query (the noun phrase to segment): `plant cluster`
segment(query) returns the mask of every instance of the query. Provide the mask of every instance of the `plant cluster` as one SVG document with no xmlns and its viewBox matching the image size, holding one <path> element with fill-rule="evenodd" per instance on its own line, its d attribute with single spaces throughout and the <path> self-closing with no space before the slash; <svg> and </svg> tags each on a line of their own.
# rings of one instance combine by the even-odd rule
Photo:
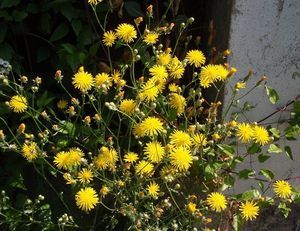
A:
<svg viewBox="0 0 300 231">
<path fill-rule="evenodd" d="M 187 50 L 182 58 L 175 54 L 181 35 L 195 19 L 191 18 L 178 26 L 179 35 L 173 45 L 167 46 L 160 43 L 161 39 L 170 34 L 175 28 L 173 23 L 153 24 L 153 8 L 149 5 L 145 18 L 139 17 L 134 20 L 134 24 L 126 23 L 119 24 L 115 29 L 106 30 L 106 22 L 98 21 L 103 31 L 102 44 L 107 48 L 109 72 L 92 73 L 81 65 L 71 78 L 64 76 L 62 70 L 57 70 L 54 76 L 58 87 L 65 92 L 59 97 L 50 97 L 43 90 L 44 78 L 8 75 L 8 71 L 1 72 L 1 96 L 6 106 L 17 119 L 17 126 L 12 126 L 8 120 L 0 117 L 3 127 L 0 131 L 0 145 L 2 150 L 17 153 L 28 162 L 57 195 L 65 210 L 59 219 L 57 225 L 45 218 L 45 229 L 57 226 L 63 231 L 65 227 L 113 230 L 213 230 L 219 228 L 234 227 L 237 231 L 244 221 L 252 221 L 259 215 L 262 208 L 274 204 L 287 215 L 289 204 L 300 200 L 300 193 L 285 179 L 276 180 L 274 175 L 269 169 L 262 169 L 256 173 L 253 169 L 236 170 L 250 154 L 261 162 L 267 161 L 273 153 L 283 152 L 277 142 L 280 137 L 279 130 L 272 126 L 267 127 L 255 122 L 241 122 L 240 112 L 230 114 L 231 108 L 238 106 L 237 101 L 249 92 L 242 94 L 250 76 L 240 79 L 232 88 L 232 100 L 225 106 L 219 100 L 219 95 L 224 85 L 237 75 L 237 70 L 224 62 L 231 51 L 222 52 L 219 64 L 210 63 L 205 54 L 197 47 Z M 250 189 L 240 194 L 234 195 L 225 190 L 233 188 L 236 178 L 244 179 L 253 178 L 259 182 Z M 128 63 L 115 63 L 109 52 L 112 48 L 127 49 L 130 57 Z M 10 224 L 11 218 L 5 214 L 9 207 L 4 191 L 0 203 L 4 204 L 0 209 L 0 222 Z M 23 212 L 19 216 L 28 216 L 33 223 L 41 221 L 32 219 L 31 214 L 50 209 L 43 206 L 35 210 L 33 205 L 27 201 L 25 205 L 30 204 L 30 214 Z M 206 88 L 215 88 L 217 93 L 215 100 L 208 102 L 201 90 Z M 299 125 L 291 122 L 290 128 L 286 130 L 286 136 L 292 138 L 299 132 Z M 56 188 L 48 178 L 48 172 L 58 180 L 64 180 L 63 188 Z M 276 102 L 277 93 L 269 87 L 265 87 L 272 102 Z M 88 0 L 95 13 L 100 1 Z M 263 77 L 249 91 L 262 85 L 267 78 Z M 188 79 L 188 85 L 180 84 L 184 78 Z M 70 188 L 72 193 L 62 195 L 59 191 L 70 192 Z M 285 147 L 286 152 L 291 153 L 290 147 Z M 10 65 L 6 65 L 3 70 L 11 69 Z M 144 19 L 146 28 L 140 26 Z M 71 209 L 72 205 L 76 206 L 75 212 Z M 68 88 L 66 83 L 71 83 L 72 87 Z"/>
</svg>

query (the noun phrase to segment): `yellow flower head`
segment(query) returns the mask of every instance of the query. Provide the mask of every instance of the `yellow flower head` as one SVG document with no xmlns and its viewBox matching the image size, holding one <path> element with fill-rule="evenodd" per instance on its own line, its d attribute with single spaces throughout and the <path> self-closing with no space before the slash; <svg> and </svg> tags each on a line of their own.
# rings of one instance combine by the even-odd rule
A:
<svg viewBox="0 0 300 231">
<path fill-rule="evenodd" d="M 67 107 L 68 103 L 66 100 L 59 100 L 57 103 L 57 107 L 60 109 L 65 109 Z"/>
<path fill-rule="evenodd" d="M 25 111 L 26 111 L 27 107 L 28 107 L 28 103 L 26 98 L 24 96 L 18 95 L 16 95 L 12 97 L 11 98 L 9 102 L 9 106 L 13 111 L 13 112 L 17 113 L 21 113 Z"/>
<path fill-rule="evenodd" d="M 169 155 L 171 165 L 173 166 L 180 171 L 187 171 L 191 165 L 193 159 L 189 149 L 183 146 L 179 146 L 181 147 L 175 148 L 173 149 Z"/>
<path fill-rule="evenodd" d="M 148 102 L 148 103 L 153 101 L 157 98 L 159 94 L 159 90 L 158 88 L 153 81 L 147 81 L 142 87 L 138 95 L 141 100 L 144 101 Z"/>
<path fill-rule="evenodd" d="M 135 101 L 131 99 L 125 99 L 121 101 L 119 108 L 121 111 L 129 115 L 130 115 L 134 114 L 136 106 L 137 106 Z"/>
<path fill-rule="evenodd" d="M 259 145 L 264 145 L 270 141 L 270 138 L 268 132 L 264 127 L 258 126 L 254 126 L 253 131 L 253 138 L 255 142 L 261 144 Z"/>
<path fill-rule="evenodd" d="M 175 147 L 183 146 L 188 147 L 191 145 L 192 141 L 190 135 L 187 133 L 182 131 L 176 130 L 170 136 L 170 143 L 175 145 Z"/>
<path fill-rule="evenodd" d="M 104 0 L 88 0 L 88 3 L 92 5 L 96 5 L 102 2 Z"/>
<path fill-rule="evenodd" d="M 165 153 L 164 148 L 161 144 L 162 143 L 156 142 L 158 141 L 155 141 L 147 143 L 145 148 L 144 149 L 145 154 L 150 162 L 155 163 L 157 163 L 161 161 L 164 156 Z"/>
<path fill-rule="evenodd" d="M 60 169 L 62 168 L 66 170 L 73 167 L 80 165 L 81 158 L 85 155 L 84 154 L 80 149 L 75 148 L 71 148 L 68 152 L 60 151 L 62 152 L 57 153 L 55 157 L 54 158 L 54 164 Z"/>
<path fill-rule="evenodd" d="M 124 42 L 127 43 L 133 42 L 136 37 L 137 37 L 137 33 L 134 27 L 134 26 L 131 25 L 126 23 L 123 23 L 119 25 L 116 30 L 116 36 Z"/>
<path fill-rule="evenodd" d="M 218 75 L 217 79 L 221 81 L 225 81 L 227 78 L 228 76 L 229 78 L 229 71 L 222 65 L 216 65 L 216 70 L 217 68 Z"/>
<path fill-rule="evenodd" d="M 81 183 L 91 183 L 89 182 L 93 180 L 93 174 L 91 170 L 86 168 L 83 168 L 78 174 L 77 178 L 78 178 Z"/>
<path fill-rule="evenodd" d="M 26 158 L 29 161 L 31 161 L 37 158 L 38 156 L 38 147 L 36 143 L 35 142 L 31 142 L 27 144 L 25 143 L 22 147 L 21 153 L 25 159 Z"/>
<path fill-rule="evenodd" d="M 114 70 L 111 75 L 111 77 L 114 82 L 115 83 L 120 82 L 118 81 L 122 80 L 122 75 L 120 71 L 118 70 Z"/>
<path fill-rule="evenodd" d="M 98 88 L 105 89 L 109 89 L 112 85 L 112 79 L 108 74 L 103 72 L 104 73 L 100 73 L 95 76 L 95 86 Z"/>
<path fill-rule="evenodd" d="M 207 139 L 205 135 L 203 134 L 198 133 L 192 136 L 192 145 L 196 147 L 203 147 L 207 145 Z"/>
<path fill-rule="evenodd" d="M 214 193 L 210 193 L 207 198 L 206 201 L 209 206 L 213 211 L 220 212 L 223 210 L 225 210 L 227 206 L 227 202 L 225 196 L 217 192 L 212 192 Z"/>
<path fill-rule="evenodd" d="M 197 68 L 204 64 L 206 60 L 206 59 L 202 51 L 198 50 L 191 50 L 187 53 L 186 58 L 187 59 L 189 64 L 192 65 L 193 65 Z"/>
<path fill-rule="evenodd" d="M 170 52 L 165 52 L 163 53 L 158 56 L 157 63 L 159 65 L 167 66 L 171 60 L 171 56 Z"/>
<path fill-rule="evenodd" d="M 113 47 L 111 46 L 115 43 L 116 37 L 116 36 L 115 32 L 111 31 L 106 31 L 103 35 L 102 42 L 103 40 L 104 45 L 108 47 Z"/>
<path fill-rule="evenodd" d="M 148 194 L 152 197 L 155 198 L 157 198 L 160 190 L 160 188 L 158 184 L 154 182 L 150 182 L 150 183 L 147 187 Z"/>
<path fill-rule="evenodd" d="M 87 187 L 80 190 L 80 191 L 76 193 L 75 197 L 76 201 L 76 205 L 81 209 L 86 212 L 88 212 L 92 209 L 95 208 L 96 204 L 100 203 L 99 202 L 99 199 L 97 194 L 95 190 L 94 189 L 90 187 Z"/>
<path fill-rule="evenodd" d="M 169 90 L 172 92 L 177 92 L 178 90 L 178 85 L 174 84 L 176 83 L 171 83 L 169 86 Z"/>
<path fill-rule="evenodd" d="M 246 201 L 246 202 L 241 204 L 239 209 L 241 212 L 242 216 L 246 221 L 255 219 L 257 216 L 259 212 L 259 208 L 255 202 L 251 201 Z"/>
<path fill-rule="evenodd" d="M 191 202 L 189 202 L 186 206 L 187 211 L 190 213 L 194 213 L 196 210 L 196 204 Z"/>
<path fill-rule="evenodd" d="M 163 130 L 163 124 L 158 118 L 149 116 L 140 123 L 140 128 L 139 128 L 141 132 L 142 136 L 156 136 L 162 132 Z"/>
<path fill-rule="evenodd" d="M 72 82 L 75 87 L 75 88 L 79 89 L 82 93 L 86 93 L 89 90 L 91 90 L 94 84 L 94 80 L 92 75 L 89 73 L 84 71 L 84 67 L 80 67 L 77 73 L 76 72 L 73 78 L 73 82 Z"/>
<path fill-rule="evenodd" d="M 104 162 L 105 163 L 102 169 L 106 169 L 108 167 L 112 169 L 115 167 L 116 163 L 118 160 L 118 154 L 114 148 L 110 149 L 106 147 L 102 147 L 99 152 L 98 159 L 100 162 L 98 163 L 101 163 L 100 159 L 101 161 L 101 158 Z M 101 169 L 101 166 L 99 166 L 98 165 L 99 169 Z M 97 162 L 96 161 L 96 165 L 97 167 Z"/>
<path fill-rule="evenodd" d="M 239 89 L 237 90 L 242 89 L 246 88 L 246 83 L 244 82 L 237 82 L 235 85 L 235 89 Z"/>
<path fill-rule="evenodd" d="M 149 69 L 150 75 L 156 79 L 156 80 L 161 79 L 165 79 L 169 76 L 168 75 L 167 71 L 165 67 L 161 65 L 155 65 L 153 66 Z"/>
<path fill-rule="evenodd" d="M 292 193 L 292 189 L 290 184 L 289 183 L 289 182 L 282 180 L 277 180 L 273 185 L 273 189 L 277 196 L 279 196 L 281 198 L 285 199 L 289 197 Z"/>
<path fill-rule="evenodd" d="M 169 99 L 169 103 L 172 109 L 173 108 L 177 110 L 177 115 L 181 115 L 184 111 L 186 104 L 186 100 L 183 96 L 176 93 L 171 93 Z"/>
<path fill-rule="evenodd" d="M 102 197 L 104 197 L 108 194 L 110 190 L 109 189 L 106 185 L 103 185 L 100 190 L 100 193 Z"/>
<path fill-rule="evenodd" d="M 124 161 L 129 163 L 133 163 L 137 161 L 139 158 L 137 153 L 132 152 L 128 152 L 128 153 L 124 155 Z"/>
<path fill-rule="evenodd" d="M 137 175 L 139 175 L 141 177 L 149 177 L 153 175 L 154 171 L 153 172 L 154 166 L 150 162 L 143 160 L 139 162 L 136 166 L 135 170 Z"/>
<path fill-rule="evenodd" d="M 150 32 L 146 34 L 144 38 L 144 42 L 149 45 L 151 45 L 157 43 L 159 35 L 158 33 L 154 32 Z"/>
<path fill-rule="evenodd" d="M 185 68 L 183 64 L 179 61 L 177 57 L 173 57 L 167 66 L 167 68 L 171 77 L 175 79 L 179 79 L 182 78 L 183 74 L 184 74 Z"/>
<path fill-rule="evenodd" d="M 76 180 L 72 177 L 70 173 L 64 173 L 63 176 L 64 180 L 65 178 L 66 184 L 70 184 L 71 185 L 76 183 Z"/>
<path fill-rule="evenodd" d="M 207 88 L 211 86 L 212 84 L 213 83 L 219 80 L 222 81 L 226 80 L 226 79 L 228 75 L 228 70 L 222 65 L 215 65 L 209 64 L 209 65 L 202 67 L 199 77 L 200 79 L 200 85 L 205 88 Z"/>
<path fill-rule="evenodd" d="M 251 125 L 246 123 L 241 123 L 237 125 L 237 127 L 236 136 L 242 141 L 240 142 L 246 143 L 250 142 L 252 138 L 253 134 L 253 130 Z"/>
</svg>

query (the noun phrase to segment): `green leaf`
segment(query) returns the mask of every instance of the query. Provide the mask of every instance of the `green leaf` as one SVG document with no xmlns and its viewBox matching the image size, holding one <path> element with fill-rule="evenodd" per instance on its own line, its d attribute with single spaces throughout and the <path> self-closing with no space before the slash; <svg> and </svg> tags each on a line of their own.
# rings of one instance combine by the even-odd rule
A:
<svg viewBox="0 0 300 231">
<path fill-rule="evenodd" d="M 76 128 L 75 124 L 72 123 L 67 121 L 61 121 L 60 126 L 61 129 L 58 131 L 61 133 L 66 134 L 71 137 L 74 137 Z"/>
<path fill-rule="evenodd" d="M 300 113 L 300 101 L 295 101 L 295 102 L 293 106 L 293 112 L 297 114 Z"/>
<path fill-rule="evenodd" d="M 261 194 L 260 193 L 257 189 L 251 189 L 253 190 L 245 191 L 246 192 L 242 193 L 241 198 L 244 200 L 250 200 L 258 198 Z"/>
<path fill-rule="evenodd" d="M 26 18 L 28 14 L 27 12 L 15 10 L 12 12 L 13 19 L 14 17 L 14 21 L 19 22 L 20 22 Z"/>
<path fill-rule="evenodd" d="M 262 163 L 269 159 L 271 157 L 268 155 L 260 154 L 258 157 L 259 162 Z"/>
<path fill-rule="evenodd" d="M 268 179 L 270 180 L 274 179 L 274 175 L 273 172 L 267 169 L 261 169 L 259 173 L 259 174 L 264 176 Z"/>
<path fill-rule="evenodd" d="M 278 206 L 279 210 L 281 211 L 285 218 L 287 218 L 289 214 L 289 213 L 291 210 L 292 209 L 288 208 L 284 202 L 280 202 Z"/>
<path fill-rule="evenodd" d="M 71 25 L 77 37 L 80 32 L 82 28 L 82 24 L 80 20 L 72 20 Z"/>
<path fill-rule="evenodd" d="M 7 8 L 18 5 L 20 2 L 20 0 L 2 0 L 1 3 L 1 8 Z"/>
<path fill-rule="evenodd" d="M 248 146 L 247 151 L 249 154 L 253 154 L 261 152 L 261 148 L 259 144 L 255 143 L 254 143 L 249 147 Z"/>
<path fill-rule="evenodd" d="M 50 55 L 50 50 L 46 47 L 43 46 L 41 47 L 37 50 L 37 60 L 36 60 L 38 63 L 43 61 L 49 58 L 51 54 Z"/>
<path fill-rule="evenodd" d="M 285 146 L 284 148 L 285 152 L 290 159 L 293 160 L 293 157 L 291 148 L 289 146 Z"/>
<path fill-rule="evenodd" d="M 233 218 L 233 225 L 234 231 L 241 231 L 243 226 L 243 220 L 241 214 L 235 214 Z"/>
<path fill-rule="evenodd" d="M 289 140 L 293 140 L 297 139 L 294 137 L 297 136 L 300 132 L 300 127 L 297 125 L 293 125 L 295 126 L 291 126 L 287 128 L 286 128 L 284 132 L 285 132 L 285 137 Z"/>
<path fill-rule="evenodd" d="M 63 43 L 65 44 L 61 44 L 61 45 L 67 53 L 72 54 L 76 52 L 76 47 L 73 45 L 69 43 Z"/>
<path fill-rule="evenodd" d="M 220 150 L 224 153 L 231 156 L 232 155 L 236 152 L 235 151 L 233 147 L 229 145 L 223 144 L 219 144 L 217 145 Z"/>
<path fill-rule="evenodd" d="M 296 77 L 300 78 L 300 73 L 299 72 L 295 72 L 292 74 L 292 78 L 295 79 L 296 79 Z"/>
<path fill-rule="evenodd" d="M 12 59 L 14 52 L 13 48 L 8 44 L 7 43 L 3 43 L 1 44 L 0 45 L 0 51 L 1 57 L 2 59 L 10 61 Z"/>
<path fill-rule="evenodd" d="M 282 153 L 282 150 L 279 146 L 279 145 L 274 144 L 270 144 L 268 151 L 270 153 Z"/>
<path fill-rule="evenodd" d="M 251 177 L 255 176 L 255 171 L 250 169 L 243 169 L 245 170 L 241 170 L 239 173 L 239 178 L 242 179 L 249 179 L 247 178 Z"/>
<path fill-rule="evenodd" d="M 24 179 L 22 175 L 21 176 L 21 172 L 17 177 L 14 177 L 13 181 L 9 184 L 11 187 L 18 188 L 25 190 L 26 190 L 26 187 L 24 183 Z"/>
<path fill-rule="evenodd" d="M 37 106 L 38 108 L 43 110 L 45 106 L 52 102 L 55 98 L 56 97 L 49 97 L 49 95 L 47 91 L 45 91 L 42 96 L 40 96 L 38 101 L 37 102 Z"/>
<path fill-rule="evenodd" d="M 83 26 L 78 36 L 77 35 L 78 43 L 83 46 L 88 45 L 90 45 L 92 42 L 93 34 L 91 34 L 91 31 L 89 27 L 87 26 Z"/>
<path fill-rule="evenodd" d="M 266 86 L 265 87 L 266 91 L 268 98 L 269 96 L 269 101 L 273 104 L 275 104 L 279 99 L 279 97 L 276 91 L 270 87 Z"/>
<path fill-rule="evenodd" d="M 135 1 L 125 1 L 124 6 L 126 10 L 130 16 L 135 17 L 144 16 L 143 10 L 141 9 L 141 5 Z"/>
<path fill-rule="evenodd" d="M 42 14 L 40 22 L 40 26 L 43 33 L 49 34 L 50 32 L 50 28 L 51 16 L 47 13 L 43 13 L 45 14 Z"/>
<path fill-rule="evenodd" d="M 280 137 L 280 133 L 279 129 L 275 128 L 271 128 L 268 130 L 272 133 L 273 137 L 275 137 L 277 139 L 281 138 Z"/>
<path fill-rule="evenodd" d="M 52 41 L 50 42 L 56 41 L 64 37 L 68 34 L 69 30 L 68 26 L 64 23 L 63 23 L 59 25 L 54 31 L 51 36 L 49 40 Z"/>
</svg>

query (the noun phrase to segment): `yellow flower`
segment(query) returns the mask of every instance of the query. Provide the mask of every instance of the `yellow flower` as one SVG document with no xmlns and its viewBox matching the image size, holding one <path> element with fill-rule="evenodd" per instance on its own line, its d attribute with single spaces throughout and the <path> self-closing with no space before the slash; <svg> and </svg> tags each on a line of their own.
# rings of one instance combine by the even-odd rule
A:
<svg viewBox="0 0 300 231">
<path fill-rule="evenodd" d="M 176 83 L 171 83 L 169 86 L 169 90 L 172 92 L 177 92 L 178 90 L 178 85 L 174 84 Z"/>
<path fill-rule="evenodd" d="M 115 168 L 116 163 L 118 160 L 118 154 L 114 148 L 110 149 L 106 147 L 102 147 L 99 151 L 99 152 L 98 156 L 94 159 L 95 165 L 98 169 L 103 170 L 108 168 L 112 169 L 111 170 Z"/>
<path fill-rule="evenodd" d="M 253 134 L 253 130 L 251 125 L 246 123 L 240 123 L 242 124 L 238 124 L 237 127 L 236 136 L 244 143 L 250 142 L 252 138 Z"/>
<path fill-rule="evenodd" d="M 268 132 L 264 127 L 258 126 L 254 126 L 253 131 L 253 135 L 252 137 L 256 143 L 259 143 L 260 145 L 264 145 L 270 141 L 270 138 Z"/>
<path fill-rule="evenodd" d="M 209 206 L 213 211 L 220 212 L 223 210 L 225 210 L 227 206 L 227 204 L 225 196 L 217 192 L 212 192 L 214 193 L 210 193 L 207 198 L 206 201 Z"/>
<path fill-rule="evenodd" d="M 145 154 L 150 162 L 155 163 L 156 163 L 160 162 L 162 158 L 163 158 L 165 153 L 164 150 L 164 149 L 160 142 L 154 141 L 152 142 L 147 143 L 145 148 L 144 149 Z"/>
<path fill-rule="evenodd" d="M 146 34 L 144 38 L 144 42 L 148 45 L 151 45 L 157 43 L 159 35 L 160 34 L 158 34 L 155 32 L 150 32 Z"/>
<path fill-rule="evenodd" d="M 95 76 L 95 86 L 98 88 L 105 89 L 105 90 L 109 89 L 112 85 L 112 79 L 108 74 L 103 72 L 104 73 L 100 73 Z"/>
<path fill-rule="evenodd" d="M 64 172 L 63 177 L 66 181 L 66 184 L 71 184 L 69 185 L 74 184 L 76 183 L 76 182 L 75 178 L 74 180 L 70 173 L 65 173 Z"/>
<path fill-rule="evenodd" d="M 188 133 L 182 131 L 176 130 L 178 131 L 174 131 L 170 136 L 170 143 L 175 145 L 175 147 L 183 146 L 188 147 L 192 144 L 191 138 Z"/>
<path fill-rule="evenodd" d="M 209 65 L 202 67 L 199 77 L 200 79 L 200 85 L 205 88 L 207 88 L 211 86 L 211 84 L 219 80 L 222 81 L 226 80 L 226 79 L 228 75 L 228 70 L 222 65 L 215 65 L 209 64 Z"/>
<path fill-rule="evenodd" d="M 102 2 L 104 0 L 88 0 L 88 3 L 92 5 L 96 5 Z"/>
<path fill-rule="evenodd" d="M 79 149 L 75 148 L 71 148 L 68 152 L 60 151 L 62 152 L 57 153 L 53 161 L 56 166 L 60 169 L 62 168 L 66 170 L 68 169 L 79 165 L 82 157 L 84 156 L 84 153 Z"/>
<path fill-rule="evenodd" d="M 207 145 L 207 140 L 205 135 L 203 134 L 198 133 L 192 136 L 192 142 L 193 146 L 198 147 L 202 147 Z"/>
<path fill-rule="evenodd" d="M 25 144 L 27 143 L 23 144 L 21 153 L 25 159 L 26 158 L 29 161 L 31 161 L 37 158 L 38 156 L 38 147 L 36 143 L 35 142 L 31 142 L 27 144 Z"/>
<path fill-rule="evenodd" d="M 251 201 L 246 201 L 246 202 L 241 204 L 239 209 L 241 212 L 242 216 L 246 221 L 255 219 L 257 216 L 259 212 L 259 208 L 255 202 Z"/>
<path fill-rule="evenodd" d="M 110 190 L 109 189 L 106 185 L 103 185 L 100 190 L 100 194 L 104 197 L 108 194 Z"/>
<path fill-rule="evenodd" d="M 191 202 L 189 202 L 186 206 L 187 211 L 190 213 L 194 213 L 196 210 L 196 204 Z"/>
<path fill-rule="evenodd" d="M 138 154 L 137 154 L 133 152 L 127 152 L 129 153 L 125 154 L 124 159 L 124 161 L 129 163 L 133 163 L 137 161 L 139 159 Z"/>
<path fill-rule="evenodd" d="M 187 53 L 186 58 L 187 59 L 189 64 L 196 66 L 194 67 L 199 67 L 205 63 L 206 59 L 202 51 L 198 50 L 191 50 Z"/>
<path fill-rule="evenodd" d="M 86 93 L 89 90 L 91 90 L 94 84 L 94 80 L 93 77 L 90 73 L 84 71 L 84 67 L 80 67 L 78 71 L 74 76 L 73 78 L 73 82 L 72 82 L 75 87 L 75 88 L 79 89 L 82 93 Z"/>
<path fill-rule="evenodd" d="M 281 198 L 285 199 L 289 197 L 292 193 L 292 189 L 290 184 L 289 183 L 289 182 L 282 180 L 278 180 L 274 183 L 273 188 L 273 189 L 277 196 L 279 196 Z"/>
<path fill-rule="evenodd" d="M 169 63 L 167 66 L 167 68 L 169 72 L 171 77 L 175 79 L 179 79 L 182 78 L 183 74 L 184 74 L 185 68 L 183 64 L 179 61 L 177 57 L 174 57 Z"/>
<path fill-rule="evenodd" d="M 26 98 L 24 96 L 18 95 L 16 95 L 12 97 L 11 98 L 9 102 L 9 106 L 13 111 L 13 112 L 17 113 L 21 113 L 25 111 L 26 111 L 27 107 L 28 107 L 28 103 Z"/>
<path fill-rule="evenodd" d="M 179 146 L 181 147 L 175 148 L 173 149 L 169 155 L 170 159 L 170 163 L 177 169 L 180 171 L 187 171 L 191 165 L 192 163 L 192 159 L 193 159 L 189 149 L 183 146 Z"/>
<path fill-rule="evenodd" d="M 235 89 L 239 89 L 237 90 L 242 89 L 246 88 L 246 83 L 244 82 L 237 82 L 235 85 Z"/>
<path fill-rule="evenodd" d="M 122 80 L 122 75 L 119 70 L 114 70 L 111 75 L 111 77 L 114 82 L 115 83 L 120 82 L 118 81 Z"/>
<path fill-rule="evenodd" d="M 93 188 L 89 187 L 87 187 L 85 188 L 80 190 L 80 191 L 76 193 L 75 197 L 76 201 L 76 205 L 81 209 L 86 212 L 88 212 L 92 209 L 95 208 L 96 204 L 100 203 L 99 202 L 99 199 L 96 192 Z"/>
<path fill-rule="evenodd" d="M 173 108 L 177 110 L 177 115 L 181 115 L 184 111 L 186 104 L 186 100 L 183 96 L 176 93 L 171 93 L 169 99 L 169 103 L 172 109 Z"/>
<path fill-rule="evenodd" d="M 157 198 L 160 190 L 160 188 L 158 184 L 154 182 L 150 182 L 150 183 L 147 187 L 148 194 L 154 198 Z"/>
<path fill-rule="evenodd" d="M 153 101 L 157 98 L 159 94 L 159 90 L 158 88 L 153 81 L 148 81 L 142 86 L 141 90 L 138 95 L 141 100 L 144 101 L 148 102 L 148 103 Z"/>
<path fill-rule="evenodd" d="M 165 52 L 163 53 L 158 56 L 157 63 L 158 65 L 162 65 L 164 66 L 168 65 L 171 60 L 171 57 L 170 52 Z"/>
<path fill-rule="evenodd" d="M 104 33 L 103 36 L 102 40 L 105 46 L 109 47 L 113 47 L 111 46 L 115 43 L 116 37 L 116 36 L 115 32 L 111 31 L 108 31 Z"/>
<path fill-rule="evenodd" d="M 137 37 L 137 33 L 134 27 L 134 26 L 131 25 L 126 23 L 123 23 L 119 25 L 116 30 L 116 36 L 124 42 L 127 43 L 133 42 L 136 37 Z"/>
<path fill-rule="evenodd" d="M 86 168 L 83 168 L 78 174 L 77 178 L 78 178 L 81 183 L 91 183 L 89 182 L 93 180 L 93 174 L 91 170 Z"/>
<path fill-rule="evenodd" d="M 168 75 L 167 71 L 165 67 L 161 65 L 155 65 L 150 68 L 149 69 L 150 75 L 156 79 L 154 80 L 158 80 L 162 78 L 162 79 L 166 79 L 168 76 Z"/>
<path fill-rule="evenodd" d="M 153 164 L 150 163 L 150 162 L 143 160 L 141 161 L 136 165 L 136 169 L 135 170 L 137 175 L 139 175 L 141 177 L 145 177 L 152 176 L 154 172 L 153 170 L 154 168 Z"/>
<path fill-rule="evenodd" d="M 163 124 L 158 118 L 154 117 L 147 117 L 147 118 L 143 120 L 140 124 L 140 129 L 143 137 L 144 136 L 156 136 L 162 132 L 163 130 Z"/>
<path fill-rule="evenodd" d="M 65 109 L 67 107 L 68 103 L 66 100 L 59 100 L 57 103 L 57 107 L 60 109 Z"/>
<path fill-rule="evenodd" d="M 121 111 L 129 115 L 130 115 L 134 114 L 136 106 L 137 106 L 135 101 L 131 99 L 125 99 L 123 100 L 122 100 L 119 107 Z"/>
</svg>

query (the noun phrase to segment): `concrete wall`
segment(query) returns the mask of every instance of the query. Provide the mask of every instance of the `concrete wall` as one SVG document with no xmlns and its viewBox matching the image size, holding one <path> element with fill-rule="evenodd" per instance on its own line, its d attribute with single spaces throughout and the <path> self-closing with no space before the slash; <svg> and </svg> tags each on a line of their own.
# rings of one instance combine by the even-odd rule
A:
<svg viewBox="0 0 300 231">
<path fill-rule="evenodd" d="M 237 75 L 233 78 L 232 85 L 239 78 L 244 77 L 250 69 L 253 70 L 254 75 L 250 78 L 248 87 L 252 86 L 261 76 L 266 75 L 268 78 L 267 84 L 277 90 L 280 95 L 280 99 L 277 105 L 273 105 L 268 101 L 263 85 L 247 96 L 246 100 L 256 104 L 256 109 L 248 113 L 243 119 L 247 119 L 252 122 L 258 121 L 274 111 L 279 107 L 284 105 L 296 96 L 300 94 L 300 78 L 293 79 L 292 74 L 297 71 L 300 72 L 300 0 L 235 0 L 232 11 L 229 47 L 233 54 L 229 59 L 229 63 L 238 69 Z M 272 158 L 269 159 L 267 167 L 276 173 L 276 179 L 281 179 L 300 176 L 300 140 L 291 144 L 295 158 L 293 162 L 284 154 L 279 155 L 273 154 Z M 289 113 L 278 113 L 277 115 L 263 122 L 266 124 L 271 123 L 275 123 L 279 120 L 288 117 Z M 266 164 L 257 164 L 257 158 L 253 157 L 251 161 L 245 167 L 250 167 L 251 163 L 257 169 L 266 167 Z M 249 187 L 246 182 L 238 185 L 237 191 L 241 191 Z M 297 185 L 300 190 L 300 179 L 293 179 L 292 183 Z M 225 102 L 229 100 L 229 94 L 225 91 Z"/>
</svg>

